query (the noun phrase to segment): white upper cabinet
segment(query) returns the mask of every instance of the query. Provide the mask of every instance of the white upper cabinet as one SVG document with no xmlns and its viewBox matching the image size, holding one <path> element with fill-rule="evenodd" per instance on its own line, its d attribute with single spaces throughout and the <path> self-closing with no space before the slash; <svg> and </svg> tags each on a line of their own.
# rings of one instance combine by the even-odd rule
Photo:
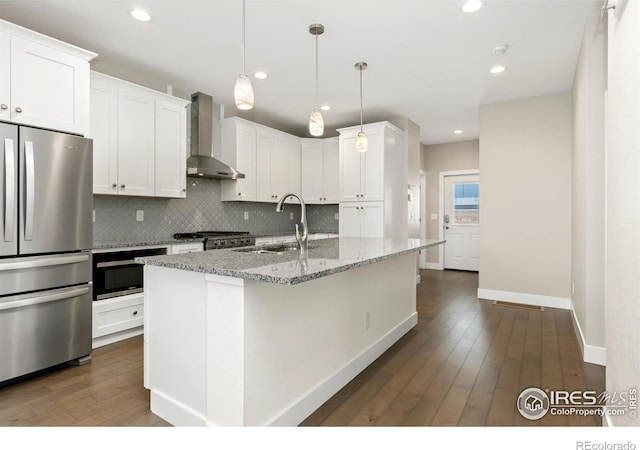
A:
<svg viewBox="0 0 640 450">
<path fill-rule="evenodd" d="M 104 194 L 184 198 L 186 194 L 186 111 L 187 101 L 98 73 L 91 72 L 91 137 L 94 141 L 94 194 Z"/>
<path fill-rule="evenodd" d="M 388 122 L 380 122 L 363 126 L 368 138 L 368 150 L 361 153 L 357 152 L 355 146 L 357 134 L 360 130 L 359 126 L 337 130 L 340 134 L 339 152 L 340 220 L 339 227 L 341 236 L 383 237 L 393 237 L 406 238 L 406 208 L 407 184 L 406 180 L 407 164 L 407 154 L 403 131 Z"/>
<path fill-rule="evenodd" d="M 222 160 L 246 176 L 235 180 L 222 180 L 222 201 L 256 201 L 256 171 L 257 127 L 253 123 L 234 117 L 223 119 L 222 128 Z"/>
<path fill-rule="evenodd" d="M 89 52 L 4 21 L 0 20 L 0 119 L 16 123 L 84 135 L 89 133 L 90 88 L 90 70 L 89 61 L 95 57 L 95 53 Z"/>
<path fill-rule="evenodd" d="M 186 168 L 185 170 L 187 134 L 186 126 L 187 118 L 187 111 L 185 107 L 167 100 L 157 99 L 155 103 L 155 196 L 179 198 L 186 197 Z"/>
<path fill-rule="evenodd" d="M 277 130 L 236 117 L 231 117 L 223 120 L 222 132 L 223 136 L 222 160 L 246 175 L 244 179 L 230 180 L 222 180 L 222 201 L 255 201 L 276 203 L 282 195 L 288 192 L 300 193 L 300 149 L 299 138 Z"/>
<path fill-rule="evenodd" d="M 301 145 L 301 175 L 302 185 L 301 189 L 303 197 L 306 203 L 313 204 L 338 204 L 339 177 L 339 148 L 338 137 L 332 138 L 320 139 L 303 139 Z"/>
</svg>

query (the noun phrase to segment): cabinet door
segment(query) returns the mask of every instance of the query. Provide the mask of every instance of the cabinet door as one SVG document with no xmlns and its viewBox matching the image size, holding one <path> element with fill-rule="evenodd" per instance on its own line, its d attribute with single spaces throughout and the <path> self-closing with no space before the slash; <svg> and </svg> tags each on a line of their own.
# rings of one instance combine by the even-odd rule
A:
<svg viewBox="0 0 640 450">
<path fill-rule="evenodd" d="M 12 37 L 11 42 L 11 121 L 46 128 L 85 135 L 89 133 L 88 122 L 90 108 L 88 94 L 90 90 L 89 79 L 89 62 L 35 43 Z"/>
<path fill-rule="evenodd" d="M 356 151 L 356 134 L 350 134 L 340 137 L 339 151 L 340 151 L 339 161 L 340 169 L 339 171 L 340 175 L 340 201 L 358 201 L 362 199 L 363 191 L 363 187 L 361 183 L 362 159 L 363 154 Z"/>
<path fill-rule="evenodd" d="M 323 203 L 330 204 L 336 204 L 339 200 L 339 145 L 338 138 L 333 138 L 325 139 L 323 145 L 323 199 L 324 199 Z"/>
<path fill-rule="evenodd" d="M 303 199 L 309 204 L 318 204 L 323 203 L 324 192 L 323 189 L 323 144 L 321 140 L 307 140 L 302 142 L 301 147 L 301 190 Z"/>
<path fill-rule="evenodd" d="M 305 197 L 302 193 L 301 176 L 301 152 L 300 143 L 298 138 L 292 137 L 288 143 L 289 163 L 289 192 L 299 193 Z"/>
<path fill-rule="evenodd" d="M 253 127 L 238 125 L 237 129 L 236 144 L 236 169 L 242 173 L 244 173 L 246 178 L 235 180 L 237 193 L 237 200 L 256 201 L 256 146 L 257 130 Z"/>
<path fill-rule="evenodd" d="M 257 131 L 256 162 L 256 199 L 259 201 L 274 202 L 274 194 L 271 188 L 271 161 L 274 151 L 274 138 L 273 134 L 261 129 Z"/>
<path fill-rule="evenodd" d="M 362 205 L 358 202 L 353 202 L 351 203 L 341 203 L 339 206 L 339 235 L 342 237 L 361 237 L 362 233 Z"/>
<path fill-rule="evenodd" d="M 186 198 L 186 111 L 184 107 L 168 101 L 156 100 L 155 107 L 155 195 L 161 197 Z"/>
<path fill-rule="evenodd" d="M 367 202 L 365 203 L 361 203 L 361 216 L 362 220 L 361 237 L 369 237 L 380 238 L 384 237 L 384 225 L 383 202 Z"/>
<path fill-rule="evenodd" d="M 154 122 L 155 110 L 155 103 L 153 98 L 145 94 L 120 89 L 118 95 L 118 188 L 120 194 L 140 196 L 153 196 L 155 188 L 154 174 L 155 162 L 154 154 L 155 144 L 154 140 L 155 132 Z"/>
<path fill-rule="evenodd" d="M 361 200 L 372 201 L 384 201 L 384 186 L 385 180 L 384 165 L 385 149 L 384 136 L 382 132 L 377 131 L 368 133 L 368 142 L 369 144 L 367 152 L 362 153 L 363 163 L 361 175 L 362 195 Z"/>
<path fill-rule="evenodd" d="M 11 120 L 11 94 L 10 87 L 11 65 L 10 37 L 0 33 L 0 120 L 7 121 Z"/>
<path fill-rule="evenodd" d="M 289 192 L 300 194 L 300 192 L 291 189 L 289 181 L 290 167 L 290 147 L 291 139 L 285 135 L 276 134 L 274 141 L 274 146 L 272 150 L 271 161 L 271 191 L 274 196 L 273 203 L 277 202 L 283 195 Z M 288 199 L 287 201 L 292 200 L 298 202 L 294 199 Z"/>
<path fill-rule="evenodd" d="M 116 88 L 100 81 L 92 81 L 91 86 L 90 121 L 90 131 L 89 136 L 93 141 L 93 194 L 117 194 L 117 185 L 118 181 L 117 174 L 117 120 L 118 96 Z"/>
</svg>

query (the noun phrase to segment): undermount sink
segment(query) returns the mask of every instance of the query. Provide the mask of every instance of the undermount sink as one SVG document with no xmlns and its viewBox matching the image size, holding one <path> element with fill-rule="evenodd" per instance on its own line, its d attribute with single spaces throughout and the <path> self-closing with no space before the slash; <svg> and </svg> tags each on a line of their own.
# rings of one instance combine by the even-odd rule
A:
<svg viewBox="0 0 640 450">
<path fill-rule="evenodd" d="M 281 254 L 290 251 L 299 251 L 300 247 L 296 244 L 276 244 L 272 245 L 267 245 L 241 248 L 233 251 L 239 252 L 252 253 L 258 253 Z M 308 248 L 310 249 L 315 247 L 309 246 Z"/>
</svg>

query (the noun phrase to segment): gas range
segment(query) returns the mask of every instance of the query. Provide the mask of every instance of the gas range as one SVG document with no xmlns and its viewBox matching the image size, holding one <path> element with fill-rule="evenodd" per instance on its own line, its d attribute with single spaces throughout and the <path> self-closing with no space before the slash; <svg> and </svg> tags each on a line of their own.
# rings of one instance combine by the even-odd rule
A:
<svg viewBox="0 0 640 450">
<path fill-rule="evenodd" d="M 196 231 L 198 232 L 184 233 L 177 233 L 173 235 L 174 239 L 203 239 L 205 250 L 240 247 L 255 245 L 255 237 L 248 232 L 226 231 Z"/>
</svg>

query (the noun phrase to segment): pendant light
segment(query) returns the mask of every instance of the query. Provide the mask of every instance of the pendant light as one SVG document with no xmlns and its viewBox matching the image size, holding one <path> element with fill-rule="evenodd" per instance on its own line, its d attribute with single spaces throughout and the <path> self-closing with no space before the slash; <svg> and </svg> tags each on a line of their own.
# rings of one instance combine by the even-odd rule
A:
<svg viewBox="0 0 640 450">
<path fill-rule="evenodd" d="M 324 129 L 324 120 L 319 105 L 318 71 L 318 36 L 324 33 L 324 26 L 321 24 L 313 24 L 309 26 L 309 32 L 313 35 L 315 35 L 316 69 L 315 75 L 316 79 L 316 108 L 311 113 L 309 119 L 309 131 L 312 136 L 322 136 Z"/>
<path fill-rule="evenodd" d="M 367 68 L 367 62 L 359 62 L 355 64 L 355 69 L 360 72 L 360 132 L 358 132 L 356 142 L 356 148 L 357 152 L 366 152 L 368 148 L 368 140 L 366 134 L 363 129 L 363 122 L 362 113 L 363 109 L 362 102 L 362 71 Z"/>
<path fill-rule="evenodd" d="M 234 96 L 236 107 L 241 110 L 249 110 L 253 108 L 254 100 L 254 93 L 250 78 L 246 75 L 245 52 L 245 0 L 242 0 L 242 47 L 243 71 L 241 75 L 239 75 L 235 83 L 234 92 Z"/>
</svg>

